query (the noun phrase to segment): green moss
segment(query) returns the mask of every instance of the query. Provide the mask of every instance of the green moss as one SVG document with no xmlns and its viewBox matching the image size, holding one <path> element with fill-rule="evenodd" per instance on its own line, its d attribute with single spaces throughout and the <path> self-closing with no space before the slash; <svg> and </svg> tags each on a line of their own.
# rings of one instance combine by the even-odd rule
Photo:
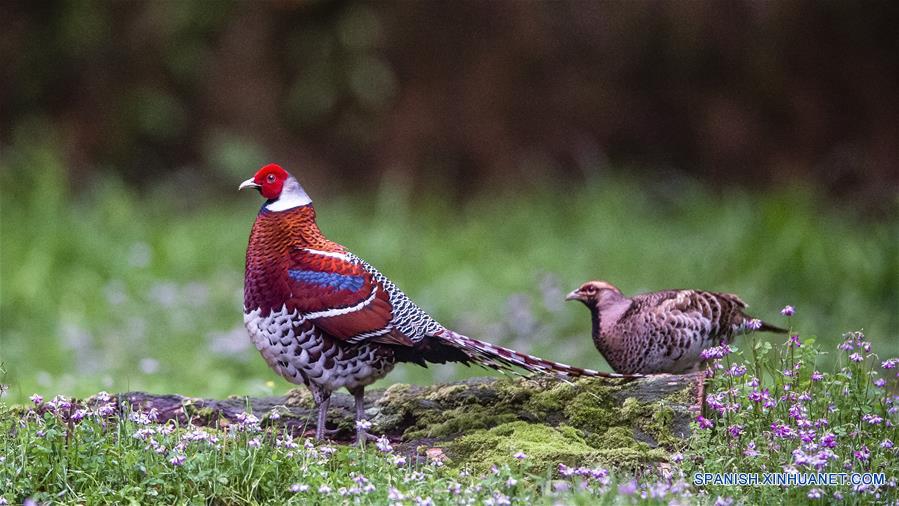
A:
<svg viewBox="0 0 899 506">
<path fill-rule="evenodd" d="M 670 402 L 681 405 L 688 406 L 697 403 L 697 398 L 695 394 L 695 385 L 690 384 L 677 392 L 666 397 Z"/>
<path fill-rule="evenodd" d="M 643 423 L 641 428 L 653 437 L 659 446 L 669 446 L 676 445 L 681 439 L 674 435 L 671 428 L 674 420 L 675 412 L 666 402 L 660 401 L 653 404 L 653 410 L 651 419 Z"/>
<path fill-rule="evenodd" d="M 410 428 L 404 434 L 405 439 L 415 439 L 435 437 L 444 437 L 468 432 L 474 430 L 487 428 L 514 421 L 519 418 L 517 414 L 508 412 L 498 412 L 482 406 L 467 406 L 440 412 L 429 412 L 420 417 L 414 428 Z"/>
<path fill-rule="evenodd" d="M 289 391 L 286 396 L 285 405 L 288 406 L 307 407 L 312 408 L 315 404 L 311 393 L 309 389 L 304 387 L 299 388 L 294 388 Z"/>
<path fill-rule="evenodd" d="M 645 443 L 640 442 L 635 439 L 630 428 L 621 426 L 610 428 L 603 433 L 590 434 L 586 439 L 587 442 L 591 447 L 602 450 L 608 450 L 626 448 L 648 450 L 649 446 Z"/>
<path fill-rule="evenodd" d="M 464 436 L 450 443 L 446 448 L 446 454 L 450 457 L 452 465 L 469 468 L 476 472 L 486 472 L 491 466 L 504 464 L 517 465 L 514 454 L 520 451 L 527 455 L 526 464 L 536 469 L 554 468 L 560 463 L 575 466 L 600 462 L 600 452 L 588 445 L 575 429 L 563 426 L 556 428 L 520 421 L 504 424 L 489 430 L 481 430 Z"/>
</svg>

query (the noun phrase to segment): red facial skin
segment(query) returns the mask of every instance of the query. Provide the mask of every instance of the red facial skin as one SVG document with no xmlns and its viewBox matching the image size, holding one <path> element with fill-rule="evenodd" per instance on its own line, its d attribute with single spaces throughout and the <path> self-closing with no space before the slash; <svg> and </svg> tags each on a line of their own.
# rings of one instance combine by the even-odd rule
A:
<svg viewBox="0 0 899 506">
<path fill-rule="evenodd" d="M 269 164 L 258 170 L 254 177 L 254 181 L 259 187 L 258 189 L 262 196 L 270 200 L 276 199 L 280 196 L 284 182 L 289 176 L 289 175 L 283 168 L 276 164 Z"/>
</svg>

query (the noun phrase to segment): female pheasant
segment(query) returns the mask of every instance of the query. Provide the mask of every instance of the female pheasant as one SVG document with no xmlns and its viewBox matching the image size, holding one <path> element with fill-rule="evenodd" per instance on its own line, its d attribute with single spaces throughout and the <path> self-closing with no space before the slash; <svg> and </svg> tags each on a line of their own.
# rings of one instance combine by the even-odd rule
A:
<svg viewBox="0 0 899 506">
<path fill-rule="evenodd" d="M 277 164 L 265 166 L 238 187 L 257 189 L 266 200 L 257 216 L 250 235 L 246 260 L 244 300 L 244 321 L 252 340 L 270 367 L 291 383 L 307 385 L 318 408 L 316 439 L 324 436 L 330 393 L 344 386 L 354 397 L 357 422 L 363 418 L 363 388 L 388 374 L 397 362 L 413 362 L 417 364 L 454 362 L 473 363 L 499 370 L 517 367 L 533 372 L 554 374 L 563 377 L 592 376 L 626 378 L 634 376 L 591 371 L 549 361 L 466 337 L 447 329 L 422 310 L 380 272 L 339 244 L 327 239 L 318 228 L 311 200 L 297 180 Z M 361 424 L 357 424 L 357 440 L 366 437 Z"/>
<path fill-rule="evenodd" d="M 732 294 L 692 290 L 667 290 L 625 297 L 619 289 L 604 281 L 589 281 L 567 295 L 566 300 L 579 300 L 587 306 L 592 315 L 592 335 L 595 346 L 616 372 L 630 374 L 682 373 L 697 369 L 702 362 L 701 353 L 706 348 L 729 342 L 736 336 L 751 330 L 786 333 L 786 330 L 752 318 L 742 311 L 747 306 L 740 298 Z"/>
</svg>

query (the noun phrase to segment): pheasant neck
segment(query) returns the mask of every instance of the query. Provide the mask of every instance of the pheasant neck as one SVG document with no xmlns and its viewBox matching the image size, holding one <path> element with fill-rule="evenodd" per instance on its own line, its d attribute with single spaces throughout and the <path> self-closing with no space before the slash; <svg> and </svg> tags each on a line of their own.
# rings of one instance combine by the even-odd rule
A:
<svg viewBox="0 0 899 506">
<path fill-rule="evenodd" d="M 251 244 L 257 239 L 260 246 L 264 246 L 270 251 L 274 249 L 282 249 L 286 252 L 293 248 L 310 248 L 325 251 L 343 251 L 343 247 L 327 239 L 317 225 L 315 208 L 309 204 L 284 211 L 273 212 L 264 207 L 257 218 L 251 237 Z"/>
<path fill-rule="evenodd" d="M 605 353 L 607 350 L 607 345 L 602 335 L 601 318 L 600 311 L 595 307 L 590 307 L 592 326 L 592 336 L 595 346 L 601 353 Z"/>
</svg>

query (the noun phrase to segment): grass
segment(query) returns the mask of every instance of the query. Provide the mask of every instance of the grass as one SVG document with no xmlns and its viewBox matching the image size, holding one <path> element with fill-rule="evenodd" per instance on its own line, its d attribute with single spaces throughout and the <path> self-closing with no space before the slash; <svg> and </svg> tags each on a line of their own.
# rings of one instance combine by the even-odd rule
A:
<svg viewBox="0 0 899 506">
<path fill-rule="evenodd" d="M 582 306 L 563 303 L 564 294 L 586 280 L 598 277 L 615 283 L 627 293 L 673 287 L 693 287 L 739 293 L 757 316 L 779 322 L 778 309 L 789 303 L 799 308 L 794 322 L 823 344 L 837 344 L 841 329 L 864 329 L 876 347 L 889 355 L 899 354 L 899 218 L 869 222 L 845 212 L 824 208 L 823 203 L 797 188 L 760 196 L 735 190 L 719 195 L 682 182 L 668 186 L 606 176 L 574 190 L 548 186 L 527 193 L 477 197 L 460 205 L 441 195 L 406 195 L 398 185 L 388 185 L 366 198 L 339 196 L 315 201 L 325 233 L 380 268 L 441 322 L 470 335 L 579 365 L 608 369 L 589 339 L 589 318 Z M 76 196 L 65 190 L 62 166 L 49 149 L 13 149 L 2 162 L 2 265 L 0 271 L 0 358 L 8 367 L 9 400 L 21 403 L 32 393 L 82 396 L 101 390 L 143 390 L 201 396 L 256 395 L 283 391 L 289 386 L 270 372 L 249 343 L 242 325 L 242 269 L 248 231 L 260 203 L 256 194 L 237 194 L 231 181 L 193 188 L 189 174 L 139 194 L 111 178 L 86 184 Z M 401 366 L 384 381 L 428 382 L 486 373 L 478 368 Z"/>
<path fill-rule="evenodd" d="M 510 447 L 506 462 L 481 473 L 457 466 L 424 450 L 397 452 L 385 437 L 363 448 L 333 446 L 296 439 L 250 414 L 210 428 L 158 421 L 156 412 L 133 411 L 102 392 L 86 403 L 77 404 L 66 398 L 32 398 L 33 407 L 12 410 L 0 402 L 0 504 L 30 500 L 68 504 L 177 503 L 262 504 L 354 503 L 359 504 L 713 504 L 717 505 L 782 503 L 799 504 L 842 501 L 858 504 L 886 504 L 899 499 L 899 460 L 896 446 L 899 402 L 897 374 L 899 359 L 880 361 L 861 333 L 848 333 L 838 352 L 840 368 L 834 373 L 819 373 L 816 368 L 824 356 L 810 339 L 803 342 L 797 337 L 775 346 L 752 338 L 747 352 L 724 347 L 712 351 L 706 416 L 698 416 L 683 453 L 672 454 L 667 465 L 638 469 L 535 466 L 523 451 Z M 821 476 L 825 473 L 846 473 L 845 485 L 738 486 L 699 482 L 706 473 L 782 473 Z"/>
</svg>

